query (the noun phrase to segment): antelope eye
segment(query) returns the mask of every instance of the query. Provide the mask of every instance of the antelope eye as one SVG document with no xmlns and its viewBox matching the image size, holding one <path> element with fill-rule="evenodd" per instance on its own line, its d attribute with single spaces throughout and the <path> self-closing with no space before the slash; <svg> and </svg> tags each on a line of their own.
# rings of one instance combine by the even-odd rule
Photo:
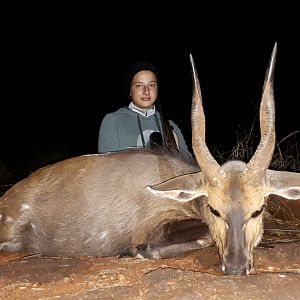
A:
<svg viewBox="0 0 300 300">
<path fill-rule="evenodd" d="M 218 217 L 220 217 L 220 213 L 215 209 L 212 207 L 212 206 L 208 205 L 210 209 L 211 213 Z"/>
<path fill-rule="evenodd" d="M 259 216 L 263 211 L 264 207 L 264 205 L 263 205 L 260 210 L 255 211 L 251 216 L 251 218 L 255 218 Z"/>
</svg>

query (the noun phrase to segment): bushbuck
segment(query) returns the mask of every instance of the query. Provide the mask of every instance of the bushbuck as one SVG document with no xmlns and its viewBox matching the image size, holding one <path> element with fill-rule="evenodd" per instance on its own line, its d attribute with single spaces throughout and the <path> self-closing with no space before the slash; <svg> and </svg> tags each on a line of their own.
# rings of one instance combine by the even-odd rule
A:
<svg viewBox="0 0 300 300">
<path fill-rule="evenodd" d="M 192 132 L 192 145 L 195 157 L 195 162 L 184 161 L 178 152 L 171 153 L 162 149 L 132 149 L 115 153 L 87 155 L 72 158 L 41 168 L 9 189 L 0 199 L 0 247 L 2 251 L 16 252 L 23 251 L 35 254 L 57 256 L 115 256 L 129 253 L 137 257 L 152 258 L 156 259 L 174 256 L 215 244 L 219 252 L 222 270 L 227 274 L 247 274 L 254 268 L 253 253 L 263 234 L 263 218 L 268 196 L 274 194 L 293 200 L 300 200 L 300 173 L 268 170 L 275 146 L 275 112 L 273 86 L 274 69 L 277 47 L 275 43 L 265 78 L 260 108 L 260 117 L 261 137 L 258 147 L 249 162 L 232 161 L 219 165 L 208 149 L 205 140 L 205 119 L 198 77 L 192 56 L 190 57 L 193 80 L 193 90 L 191 116 Z M 207 224 L 211 234 L 173 244 L 168 243 L 168 225 L 183 220 L 201 220 Z"/>
</svg>

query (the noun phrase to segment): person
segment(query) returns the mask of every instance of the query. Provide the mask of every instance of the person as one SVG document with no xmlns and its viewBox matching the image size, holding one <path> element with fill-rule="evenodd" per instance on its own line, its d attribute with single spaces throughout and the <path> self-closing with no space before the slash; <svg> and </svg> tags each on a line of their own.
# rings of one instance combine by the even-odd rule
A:
<svg viewBox="0 0 300 300">
<path fill-rule="evenodd" d="M 126 88 L 126 92 L 130 102 L 128 107 L 122 107 L 115 111 L 105 115 L 101 122 L 98 139 L 98 153 L 104 153 L 125 150 L 125 149 L 141 147 L 149 147 L 157 145 L 166 145 L 170 149 L 176 149 L 181 152 L 183 158 L 187 160 L 193 159 L 193 155 L 189 151 L 183 135 L 176 123 L 171 120 L 164 120 L 160 101 L 158 97 L 158 72 L 154 65 L 147 61 L 137 61 L 131 67 L 127 79 Z"/>
</svg>

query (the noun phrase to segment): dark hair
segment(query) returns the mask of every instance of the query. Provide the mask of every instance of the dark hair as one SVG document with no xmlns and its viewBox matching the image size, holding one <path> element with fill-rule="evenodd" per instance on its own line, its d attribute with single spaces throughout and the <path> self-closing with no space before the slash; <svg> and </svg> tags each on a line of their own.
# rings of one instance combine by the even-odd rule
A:
<svg viewBox="0 0 300 300">
<path fill-rule="evenodd" d="M 157 70 L 155 66 L 149 62 L 145 60 L 139 60 L 132 64 L 128 71 L 128 73 L 125 84 L 125 92 L 128 97 L 130 93 L 130 88 L 132 80 L 136 73 L 137 73 L 144 70 L 148 70 L 153 72 L 158 80 L 158 74 Z"/>
</svg>

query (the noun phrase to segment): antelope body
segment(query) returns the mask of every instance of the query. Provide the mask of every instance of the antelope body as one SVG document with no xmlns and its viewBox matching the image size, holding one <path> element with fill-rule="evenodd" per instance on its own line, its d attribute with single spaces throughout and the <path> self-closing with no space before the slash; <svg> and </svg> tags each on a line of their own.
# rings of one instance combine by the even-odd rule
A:
<svg viewBox="0 0 300 300">
<path fill-rule="evenodd" d="M 45 255 L 68 256 L 90 255 L 99 256 L 112 256 L 124 253 L 149 258 L 163 258 L 202 248 L 215 243 L 219 251 L 223 271 L 227 274 L 238 274 L 249 273 L 253 267 L 253 251 L 260 241 L 263 233 L 263 217 L 268 195 L 275 194 L 287 199 L 300 200 L 300 173 L 268 170 L 275 144 L 275 113 L 273 89 L 273 76 L 277 45 L 275 44 L 265 80 L 260 110 L 261 139 L 257 149 L 249 162 L 232 161 L 220 166 L 209 152 L 205 142 L 205 120 L 199 83 L 192 56 L 191 61 L 194 81 L 192 111 L 192 139 L 196 162 L 185 162 L 176 153 L 172 154 L 160 150 L 146 149 L 138 149 L 112 153 L 75 157 L 40 169 L 8 190 L 0 199 L 0 249 L 11 252 L 24 251 Z M 191 241 L 174 244 L 168 244 L 166 226 L 179 220 L 203 220 L 209 227 L 210 235 Z"/>
</svg>

